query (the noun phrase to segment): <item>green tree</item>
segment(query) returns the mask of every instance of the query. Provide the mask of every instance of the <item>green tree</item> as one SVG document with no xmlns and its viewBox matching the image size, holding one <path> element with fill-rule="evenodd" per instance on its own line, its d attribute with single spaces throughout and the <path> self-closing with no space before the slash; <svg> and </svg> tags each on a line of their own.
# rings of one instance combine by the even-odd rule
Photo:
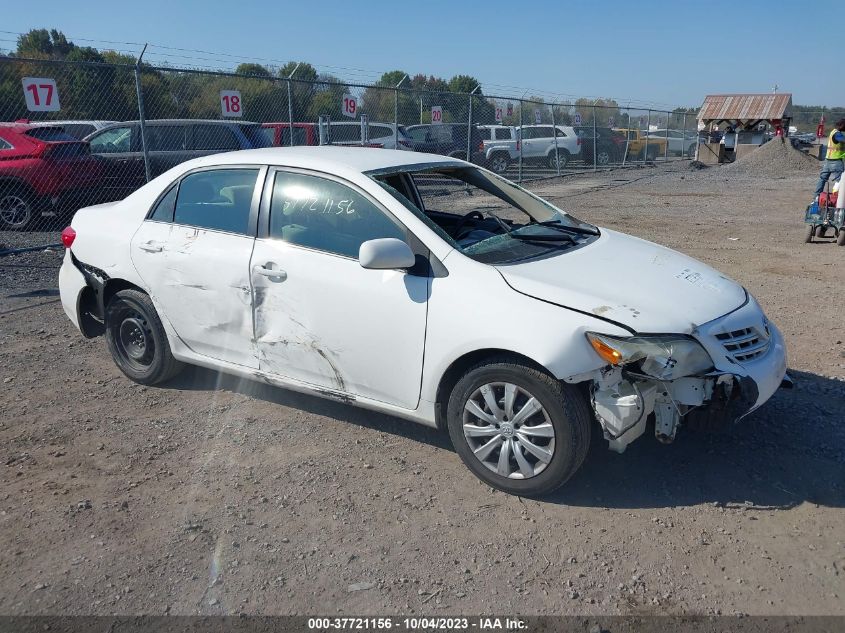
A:
<svg viewBox="0 0 845 633">
<path fill-rule="evenodd" d="M 235 68 L 235 73 L 241 75 L 245 75 L 265 77 L 271 77 L 271 73 L 267 68 L 260 64 L 254 63 L 241 63 Z"/>
</svg>

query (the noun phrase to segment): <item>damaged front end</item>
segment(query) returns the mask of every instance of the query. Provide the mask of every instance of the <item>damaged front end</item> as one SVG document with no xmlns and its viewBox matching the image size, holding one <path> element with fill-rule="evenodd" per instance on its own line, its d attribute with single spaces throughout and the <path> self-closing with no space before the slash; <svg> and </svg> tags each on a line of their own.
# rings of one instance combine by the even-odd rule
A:
<svg viewBox="0 0 845 633">
<path fill-rule="evenodd" d="M 618 337 L 588 332 L 587 337 L 593 348 L 608 364 L 593 376 L 591 391 L 592 406 L 602 427 L 610 449 L 621 453 L 645 431 L 649 415 L 654 414 L 656 439 L 667 444 L 673 440 L 681 423 L 691 427 L 713 427 L 726 421 L 738 419 L 750 411 L 759 398 L 756 383 L 748 377 L 717 371 L 709 354 L 694 338 L 681 335 L 669 336 Z"/>
</svg>

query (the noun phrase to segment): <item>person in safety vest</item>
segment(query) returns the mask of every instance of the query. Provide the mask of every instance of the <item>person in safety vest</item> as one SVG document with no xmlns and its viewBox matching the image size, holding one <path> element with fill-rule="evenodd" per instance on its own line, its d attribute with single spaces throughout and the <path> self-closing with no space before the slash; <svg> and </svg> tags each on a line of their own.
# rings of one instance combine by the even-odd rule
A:
<svg viewBox="0 0 845 633">
<path fill-rule="evenodd" d="M 815 193 L 816 199 L 822 193 L 830 176 L 834 176 L 834 179 L 839 179 L 842 175 L 845 168 L 845 119 L 840 119 L 835 125 L 828 138 L 826 158 L 822 166 L 819 179 L 816 188 Z"/>
</svg>

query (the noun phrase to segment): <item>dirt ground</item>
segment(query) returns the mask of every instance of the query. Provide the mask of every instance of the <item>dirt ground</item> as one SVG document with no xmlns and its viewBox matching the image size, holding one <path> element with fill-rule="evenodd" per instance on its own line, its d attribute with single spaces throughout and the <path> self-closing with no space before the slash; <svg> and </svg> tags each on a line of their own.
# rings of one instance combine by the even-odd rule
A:
<svg viewBox="0 0 845 633">
<path fill-rule="evenodd" d="M 795 389 L 781 392 L 738 427 L 716 434 L 681 433 L 670 447 L 644 435 L 621 456 L 595 445 L 582 470 L 560 491 L 543 500 L 525 500 L 499 493 L 478 482 L 460 462 L 446 435 L 385 416 L 195 369 L 158 389 L 133 385 L 114 368 L 102 339 L 86 341 L 71 327 L 58 304 L 56 275 L 60 252 L 0 258 L 0 613 L 5 614 L 627 614 L 845 614 L 845 298 L 845 250 L 831 242 L 804 244 L 801 217 L 814 183 L 812 174 L 780 179 L 733 178 L 715 168 L 697 173 L 675 165 L 577 176 L 532 187 L 582 218 L 664 244 L 707 262 L 746 285 L 785 334 Z M 620 262 L 620 284 L 635 273 Z"/>
</svg>

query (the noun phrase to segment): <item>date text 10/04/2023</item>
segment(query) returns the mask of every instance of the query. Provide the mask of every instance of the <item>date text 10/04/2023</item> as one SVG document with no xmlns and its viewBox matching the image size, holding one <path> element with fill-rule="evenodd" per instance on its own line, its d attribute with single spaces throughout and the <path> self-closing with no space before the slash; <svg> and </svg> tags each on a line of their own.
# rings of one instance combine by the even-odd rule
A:
<svg viewBox="0 0 845 633">
<path fill-rule="evenodd" d="M 387 630 L 394 629 L 402 631 L 449 630 L 473 630 L 526 631 L 527 623 L 519 618 L 485 617 L 470 618 L 462 617 L 406 617 L 402 618 L 380 617 L 336 617 L 334 618 L 308 618 L 308 630 L 319 631 L 346 630 Z"/>
</svg>

